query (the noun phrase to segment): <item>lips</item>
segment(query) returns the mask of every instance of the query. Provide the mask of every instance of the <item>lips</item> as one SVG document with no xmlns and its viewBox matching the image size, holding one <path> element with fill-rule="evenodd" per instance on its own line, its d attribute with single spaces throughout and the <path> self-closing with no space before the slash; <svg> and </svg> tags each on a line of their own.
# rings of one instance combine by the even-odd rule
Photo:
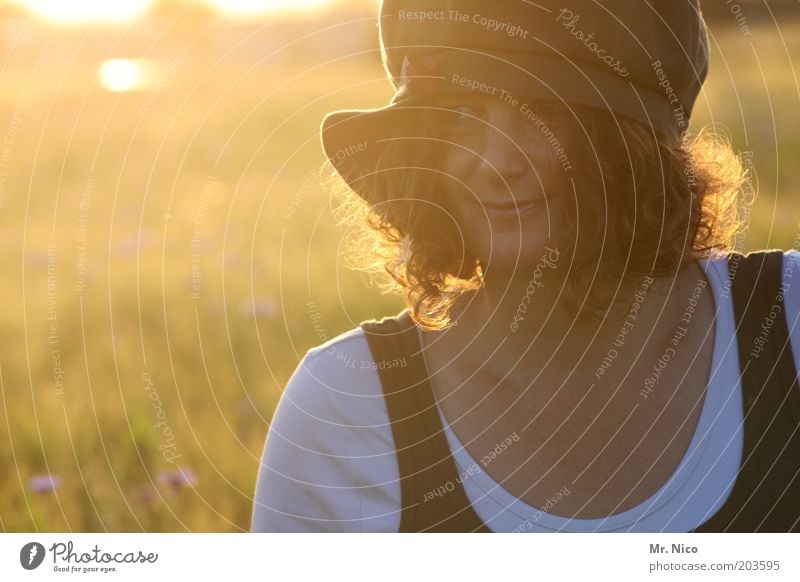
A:
<svg viewBox="0 0 800 582">
<path fill-rule="evenodd" d="M 542 197 L 524 201 L 520 200 L 515 202 L 481 202 L 473 199 L 480 208 L 490 216 L 501 217 L 512 217 L 526 213 L 536 211 L 546 211 L 549 198 Z"/>
</svg>

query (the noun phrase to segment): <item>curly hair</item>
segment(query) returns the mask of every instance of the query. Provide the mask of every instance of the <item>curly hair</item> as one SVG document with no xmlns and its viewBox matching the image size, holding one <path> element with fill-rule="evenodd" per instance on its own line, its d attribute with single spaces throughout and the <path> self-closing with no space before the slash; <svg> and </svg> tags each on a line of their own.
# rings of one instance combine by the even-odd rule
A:
<svg viewBox="0 0 800 582">
<path fill-rule="evenodd" d="M 565 147 L 572 165 L 582 170 L 572 175 L 583 215 L 604 218 L 579 222 L 575 199 L 566 205 L 563 221 L 571 265 L 564 284 L 563 300 L 581 318 L 598 319 L 621 277 L 649 275 L 655 277 L 682 271 L 690 260 L 706 257 L 715 249 L 731 250 L 740 225 L 739 193 L 748 175 L 743 162 L 726 139 L 704 127 L 696 134 L 687 131 L 682 137 L 668 137 L 632 120 L 594 109 L 574 106 L 573 122 L 566 124 Z M 481 288 L 484 272 L 480 262 L 467 248 L 437 184 L 442 150 L 435 137 L 439 129 L 434 115 L 424 109 L 414 113 L 421 140 L 410 148 L 400 140 L 387 144 L 377 165 L 381 170 L 364 178 L 357 195 L 331 167 L 324 182 L 338 204 L 334 207 L 339 223 L 349 227 L 346 256 L 351 267 L 372 274 L 383 291 L 403 294 L 417 324 L 427 329 L 442 329 L 450 324 L 449 312 L 458 295 Z"/>
</svg>

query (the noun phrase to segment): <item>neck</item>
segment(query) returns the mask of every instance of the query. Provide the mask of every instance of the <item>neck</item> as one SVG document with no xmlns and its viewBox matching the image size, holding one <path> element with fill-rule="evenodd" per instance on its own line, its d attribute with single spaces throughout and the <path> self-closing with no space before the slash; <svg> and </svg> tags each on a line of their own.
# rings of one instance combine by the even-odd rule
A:
<svg viewBox="0 0 800 582">
<path fill-rule="evenodd" d="M 656 279 L 645 277 L 627 277 L 621 284 L 613 301 L 609 298 L 603 305 L 599 320 L 586 320 L 577 318 L 576 308 L 566 307 L 564 299 L 564 285 L 568 264 L 556 251 L 550 252 L 546 251 L 532 269 L 525 271 L 487 273 L 482 287 L 475 292 L 459 298 L 453 319 L 461 325 L 460 330 L 468 329 L 472 334 L 483 330 L 497 337 L 508 336 L 512 343 L 530 343 L 534 337 L 539 341 L 562 342 L 567 335 L 587 337 L 617 332 L 621 321 L 628 312 L 629 306 L 625 301 L 634 302 L 643 289 L 647 295 L 660 295 L 674 283 L 674 275 Z"/>
</svg>

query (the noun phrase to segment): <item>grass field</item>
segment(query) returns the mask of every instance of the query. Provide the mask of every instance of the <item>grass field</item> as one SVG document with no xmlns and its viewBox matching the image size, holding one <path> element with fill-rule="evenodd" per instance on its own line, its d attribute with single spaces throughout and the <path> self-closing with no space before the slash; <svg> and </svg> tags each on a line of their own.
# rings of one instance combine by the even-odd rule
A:
<svg viewBox="0 0 800 582">
<path fill-rule="evenodd" d="M 152 31 L 146 44 L 132 32 L 110 39 L 78 31 L 55 32 L 7 24 L 0 75 L 0 197 L 1 276 L 0 430 L 0 530 L 11 531 L 238 531 L 248 529 L 256 474 L 268 423 L 285 382 L 306 350 L 370 317 L 398 311 L 402 301 L 367 288 L 361 275 L 347 271 L 339 262 L 341 236 L 317 179 L 322 157 L 317 132 L 323 114 L 334 109 L 379 106 L 392 95 L 376 55 L 326 64 L 327 54 L 255 63 L 226 54 L 225 41 L 242 48 L 235 30 L 218 34 L 214 45 L 197 36 L 205 23 Z M 800 227 L 800 112 L 795 68 L 800 57 L 800 25 L 790 24 L 744 36 L 735 28 L 714 31 L 711 75 L 694 113 L 693 130 L 711 122 L 730 136 L 737 151 L 752 151 L 759 194 L 743 249 L 793 246 Z M 96 70 L 103 60 L 120 55 L 154 58 L 163 64 L 159 83 L 148 91 L 111 93 L 96 83 Z M 321 319 L 312 322 L 307 305 L 312 300 Z"/>
</svg>

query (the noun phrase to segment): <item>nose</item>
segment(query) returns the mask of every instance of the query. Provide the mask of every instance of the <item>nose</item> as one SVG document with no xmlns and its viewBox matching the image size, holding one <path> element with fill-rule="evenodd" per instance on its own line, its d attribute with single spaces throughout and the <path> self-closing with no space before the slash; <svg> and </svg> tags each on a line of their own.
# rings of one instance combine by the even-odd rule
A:
<svg viewBox="0 0 800 582">
<path fill-rule="evenodd" d="M 515 114 L 512 109 L 494 109 L 494 114 L 488 117 L 484 130 L 483 149 L 479 163 L 481 173 L 494 184 L 507 188 L 510 181 L 523 175 L 530 170 L 530 161 L 526 154 L 525 132 L 523 125 L 527 121 L 520 116 Z"/>
</svg>

